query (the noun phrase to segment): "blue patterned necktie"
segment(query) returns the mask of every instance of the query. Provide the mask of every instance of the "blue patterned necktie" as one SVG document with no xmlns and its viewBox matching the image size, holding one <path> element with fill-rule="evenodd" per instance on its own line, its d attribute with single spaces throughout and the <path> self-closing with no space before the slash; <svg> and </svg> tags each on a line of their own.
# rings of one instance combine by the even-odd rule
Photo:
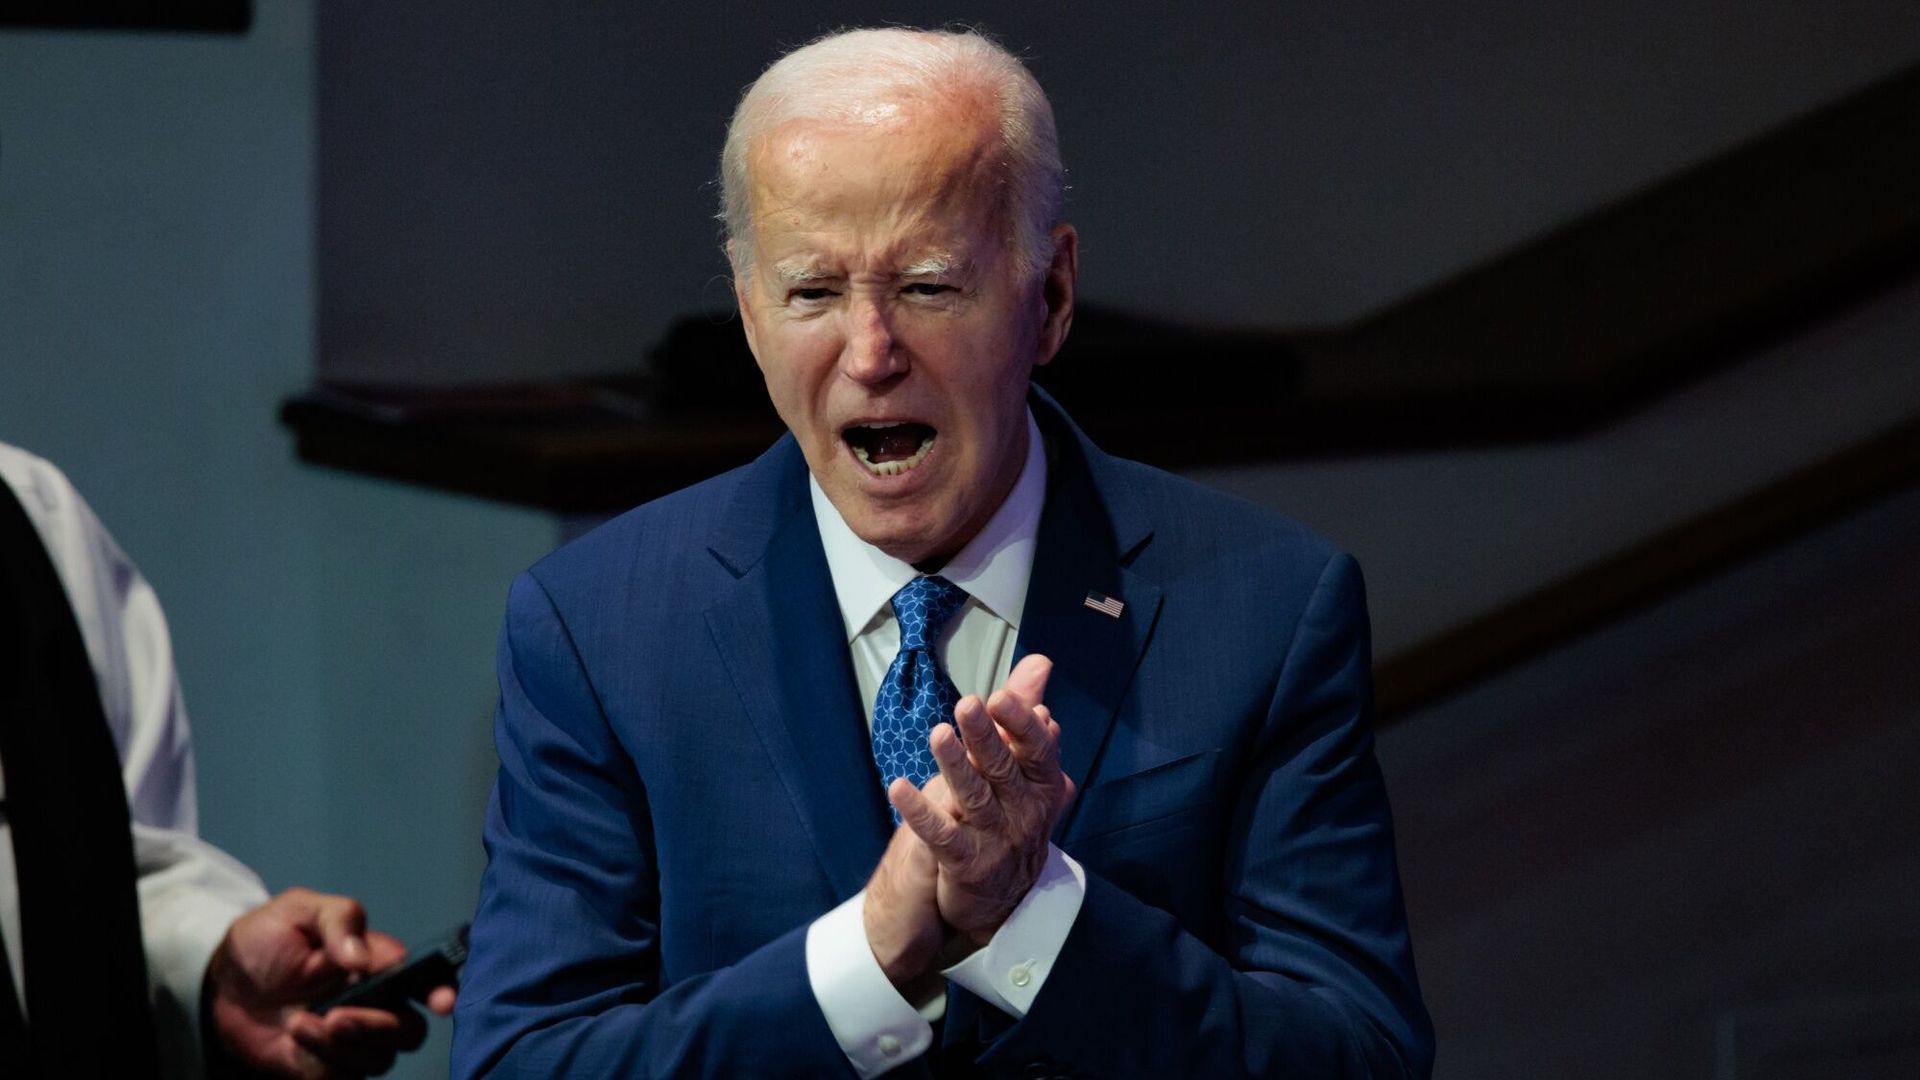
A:
<svg viewBox="0 0 1920 1080">
<path fill-rule="evenodd" d="M 885 790 L 898 777 L 905 776 L 917 787 L 923 786 L 938 770 L 928 746 L 928 733 L 938 723 L 951 721 L 959 695 L 948 675 L 941 669 L 932 646 L 944 626 L 963 605 L 968 594 L 940 576 L 920 576 L 903 586 L 890 600 L 901 630 L 899 650 L 880 686 L 873 709 L 872 746 Z"/>
</svg>

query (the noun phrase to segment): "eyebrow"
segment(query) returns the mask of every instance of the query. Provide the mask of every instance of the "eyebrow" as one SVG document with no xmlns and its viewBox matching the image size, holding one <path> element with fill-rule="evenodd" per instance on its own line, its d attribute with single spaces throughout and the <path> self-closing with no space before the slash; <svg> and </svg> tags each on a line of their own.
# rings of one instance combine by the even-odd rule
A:
<svg viewBox="0 0 1920 1080">
<path fill-rule="evenodd" d="M 955 273 L 960 267 L 959 261 L 945 254 L 934 254 L 923 258 L 901 270 L 900 274 L 904 277 L 931 276 L 943 276 Z"/>
<path fill-rule="evenodd" d="M 829 279 L 834 276 L 818 264 L 811 262 L 781 262 L 774 267 L 775 276 L 784 284 L 791 285 L 805 284 Z"/>
<path fill-rule="evenodd" d="M 812 260 L 795 260 L 776 263 L 773 268 L 774 276 L 783 284 L 789 286 L 802 286 L 822 281 L 836 280 L 841 275 Z M 901 269 L 897 275 L 901 277 L 936 277 L 957 274 L 966 268 L 964 261 L 943 253 L 935 253 L 923 257 Z"/>
</svg>

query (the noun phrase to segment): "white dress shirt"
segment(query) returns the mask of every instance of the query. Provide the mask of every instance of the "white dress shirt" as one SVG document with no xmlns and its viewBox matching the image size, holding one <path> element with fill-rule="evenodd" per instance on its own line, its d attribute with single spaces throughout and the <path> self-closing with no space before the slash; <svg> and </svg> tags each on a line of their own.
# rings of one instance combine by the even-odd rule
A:
<svg viewBox="0 0 1920 1080">
<path fill-rule="evenodd" d="M 131 814 L 142 931 L 164 1062 L 172 1074 L 197 1071 L 201 987 L 208 960 L 235 918 L 268 899 L 263 885 L 249 869 L 197 836 L 197 812 L 192 751 L 165 619 L 154 592 L 61 472 L 47 461 L 0 442 L 0 479 L 13 489 L 44 544 L 72 605 L 99 688 L 102 706 L 119 753 Z M 9 828 L 0 817 L 0 927 L 19 1001 L 26 1003 L 17 879 Z"/>
<path fill-rule="evenodd" d="M 935 652 L 960 694 L 985 696 L 1005 683 L 1012 667 L 1046 488 L 1045 446 L 1029 411 L 1026 461 L 1012 491 L 978 534 L 939 571 L 969 597 L 934 643 Z M 932 1040 L 931 1022 L 944 1014 L 944 994 L 922 1003 L 907 1002 L 884 975 L 864 934 L 864 891 L 813 922 L 806 936 L 806 958 L 810 984 L 829 1026 L 862 1080 L 867 1080 L 928 1051 Z M 1084 871 L 1050 844 L 1047 862 L 1036 883 L 988 944 L 942 974 L 1011 1015 L 1024 1017 L 1058 955 L 1085 896 Z M 890 603 L 893 595 L 920 572 L 855 536 L 816 482 L 810 479 L 813 508 L 846 632 L 862 701 L 872 703 L 898 650 L 899 628 Z"/>
</svg>

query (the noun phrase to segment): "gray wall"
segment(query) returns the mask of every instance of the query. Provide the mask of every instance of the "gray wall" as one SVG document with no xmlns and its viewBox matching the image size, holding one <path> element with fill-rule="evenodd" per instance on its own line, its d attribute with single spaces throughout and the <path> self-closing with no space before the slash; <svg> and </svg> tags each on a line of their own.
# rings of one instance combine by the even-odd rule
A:
<svg viewBox="0 0 1920 1080">
<path fill-rule="evenodd" d="M 1440 1038 L 1438 1080 L 1738 1080 L 1803 1077 L 1891 1080 L 1920 1071 L 1920 938 L 1913 912 L 1920 889 L 1920 801 L 1913 795 L 1920 744 L 1920 489 L 1910 490 L 1411 718 L 1381 735 L 1378 748 L 1392 793 L 1418 964 Z"/>
<path fill-rule="evenodd" d="M 275 889 L 298 883 L 362 896 L 377 922 L 413 940 L 468 918 L 482 860 L 476 826 L 491 774 L 492 647 L 508 580 L 549 546 L 555 528 L 544 516 L 301 467 L 273 416 L 279 399 L 309 384 L 314 364 L 312 41 L 307 3 L 264 2 L 248 37 L 0 32 L 0 438 L 35 450 L 63 466 L 155 584 L 170 617 L 199 756 L 204 832 L 255 867 Z M 444 1046 L 438 1043 L 398 1075 L 444 1076 Z"/>
<path fill-rule="evenodd" d="M 1056 103 L 1088 299 L 1202 322 L 1267 326 L 1340 321 L 1392 300 L 1920 58 L 1920 23 L 1907 0 L 1549 3 L 1167 3 L 1126 0 L 1091 5 L 879 3 L 694 5 L 335 0 L 320 7 L 321 369 L 338 377 L 451 379 L 630 369 L 673 317 L 728 305 L 712 215 L 718 143 L 738 93 L 781 49 L 843 24 L 975 20 L 1025 54 Z"/>
</svg>

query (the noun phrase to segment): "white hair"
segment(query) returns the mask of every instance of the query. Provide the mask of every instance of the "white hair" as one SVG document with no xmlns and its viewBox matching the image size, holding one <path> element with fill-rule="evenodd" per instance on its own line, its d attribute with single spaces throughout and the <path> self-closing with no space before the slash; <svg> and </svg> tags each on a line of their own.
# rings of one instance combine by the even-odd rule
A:
<svg viewBox="0 0 1920 1080">
<path fill-rule="evenodd" d="M 754 140 L 782 124 L 799 119 L 856 122 L 888 113 L 900 103 L 981 99 L 998 113 L 1001 144 L 1002 208 L 1010 254 L 1022 276 L 1037 276 L 1051 263 L 1051 230 L 1059 219 L 1064 182 L 1052 109 L 1041 87 L 1021 61 L 1000 45 L 975 31 L 927 31 L 887 28 L 842 31 L 822 37 L 778 59 L 745 91 L 730 122 L 721 157 L 721 211 L 731 262 L 743 274 L 752 266 L 752 228 L 748 170 L 749 151 Z"/>
</svg>

